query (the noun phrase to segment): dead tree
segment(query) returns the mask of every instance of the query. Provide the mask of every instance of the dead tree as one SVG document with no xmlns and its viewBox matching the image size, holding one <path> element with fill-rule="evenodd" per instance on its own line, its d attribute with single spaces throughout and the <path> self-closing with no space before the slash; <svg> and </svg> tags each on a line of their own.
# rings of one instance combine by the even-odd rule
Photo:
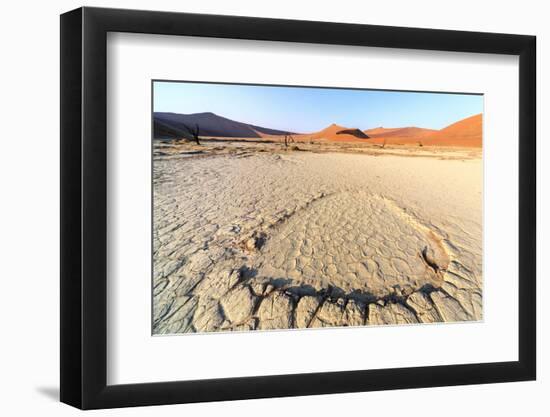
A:
<svg viewBox="0 0 550 417">
<path fill-rule="evenodd" d="M 284 136 L 284 140 L 285 148 L 288 148 L 289 143 L 294 143 L 294 139 L 290 133 L 286 133 Z"/>
<path fill-rule="evenodd" d="M 387 141 L 387 139 L 385 139 L 384 138 L 383 143 L 381 147 L 383 150 L 385 148 Z"/>
<path fill-rule="evenodd" d="M 197 124 L 195 124 L 195 129 L 193 129 L 188 126 L 184 124 L 184 126 L 189 133 L 190 133 L 197 145 L 200 145 L 199 130 L 199 125 Z"/>
</svg>

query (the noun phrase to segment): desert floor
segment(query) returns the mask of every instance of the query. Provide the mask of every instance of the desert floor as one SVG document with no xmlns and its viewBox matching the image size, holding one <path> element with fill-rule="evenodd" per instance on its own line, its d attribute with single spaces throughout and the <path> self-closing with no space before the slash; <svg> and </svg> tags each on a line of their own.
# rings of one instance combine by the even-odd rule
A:
<svg viewBox="0 0 550 417">
<path fill-rule="evenodd" d="M 300 144 L 286 148 L 281 144 L 244 141 L 205 141 L 200 145 L 155 141 L 153 171 L 154 212 L 153 253 L 153 333 L 158 334 L 235 330 L 304 328 L 313 327 L 475 321 L 482 319 L 482 161 L 480 149 L 452 149 L 363 146 L 352 144 Z"/>
</svg>

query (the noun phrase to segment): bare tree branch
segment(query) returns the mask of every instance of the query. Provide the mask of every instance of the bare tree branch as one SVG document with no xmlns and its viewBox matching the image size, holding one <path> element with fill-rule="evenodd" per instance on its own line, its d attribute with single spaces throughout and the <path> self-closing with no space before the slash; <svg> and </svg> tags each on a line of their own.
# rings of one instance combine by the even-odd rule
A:
<svg viewBox="0 0 550 417">
<path fill-rule="evenodd" d="M 292 136 L 288 131 L 284 136 L 284 140 L 285 148 L 287 148 L 289 144 L 289 143 L 293 143 L 295 142 L 293 137 Z"/>
<path fill-rule="evenodd" d="M 200 145 L 199 130 L 200 132 L 199 125 L 197 124 L 195 125 L 195 129 L 192 129 L 184 123 L 182 123 L 183 125 L 186 129 L 192 136 L 197 145 Z"/>
</svg>

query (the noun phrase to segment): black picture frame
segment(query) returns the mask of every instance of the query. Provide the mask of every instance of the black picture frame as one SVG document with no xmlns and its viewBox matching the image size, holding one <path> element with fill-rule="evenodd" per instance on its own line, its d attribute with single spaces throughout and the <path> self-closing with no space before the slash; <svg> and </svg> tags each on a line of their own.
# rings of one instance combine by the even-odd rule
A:
<svg viewBox="0 0 550 417">
<path fill-rule="evenodd" d="M 536 38 L 532 36 L 288 20 L 83 7 L 61 15 L 61 358 L 61 401 L 82 409 L 89 409 L 290 396 L 534 380 L 536 376 L 536 74 Z M 106 382 L 107 368 L 107 180 L 106 41 L 108 32 L 121 32 L 327 44 L 516 55 L 519 59 L 519 290 L 519 361 L 405 368 L 247 377 L 108 386 Z"/>
</svg>

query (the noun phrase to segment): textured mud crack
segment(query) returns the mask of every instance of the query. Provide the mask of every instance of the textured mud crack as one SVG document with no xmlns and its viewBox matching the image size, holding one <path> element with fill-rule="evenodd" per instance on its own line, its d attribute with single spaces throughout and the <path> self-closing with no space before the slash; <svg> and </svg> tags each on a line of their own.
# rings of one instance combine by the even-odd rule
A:
<svg viewBox="0 0 550 417">
<path fill-rule="evenodd" d="M 363 292 L 379 298 L 402 293 L 409 294 L 428 284 L 438 288 L 442 282 L 442 273 L 448 265 L 449 257 L 435 234 L 410 216 L 405 217 L 394 204 L 389 204 L 387 199 L 367 192 L 341 192 L 313 202 L 304 209 L 273 229 L 261 251 L 261 255 L 254 260 L 253 268 L 257 270 L 258 278 L 289 280 L 296 285 L 307 285 L 318 291 L 330 287 L 339 288 L 345 293 Z"/>
<path fill-rule="evenodd" d="M 247 152 L 246 157 L 189 155 L 155 156 L 154 175 L 153 332 L 157 334 L 209 331 L 252 330 L 476 320 L 481 319 L 482 294 L 477 229 L 462 220 L 421 216 L 422 207 L 410 205 L 389 196 L 379 187 L 371 165 L 364 165 L 365 160 L 377 165 L 376 158 L 363 155 L 355 164 L 344 165 L 357 160 L 351 155 L 317 155 L 305 153 L 286 156 Z M 339 165 L 349 167 L 340 173 Z"/>
</svg>

